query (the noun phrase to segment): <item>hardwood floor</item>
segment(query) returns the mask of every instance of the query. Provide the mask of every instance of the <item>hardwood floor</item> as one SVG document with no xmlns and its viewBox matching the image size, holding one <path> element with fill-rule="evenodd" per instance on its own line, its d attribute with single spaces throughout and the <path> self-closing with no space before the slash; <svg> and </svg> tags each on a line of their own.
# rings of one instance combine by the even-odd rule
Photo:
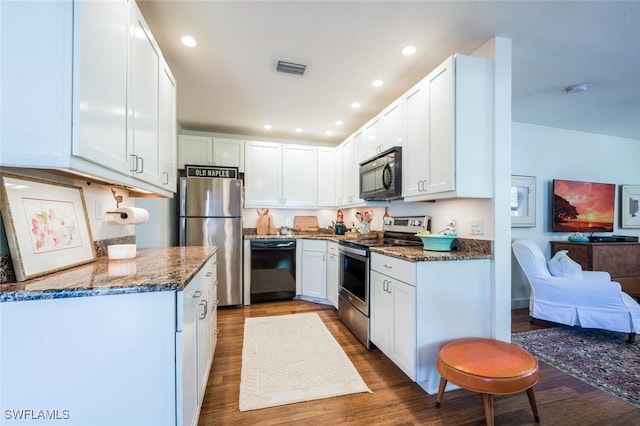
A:
<svg viewBox="0 0 640 426">
<path fill-rule="evenodd" d="M 213 364 L 199 420 L 199 426 L 230 425 L 484 425 L 484 414 L 481 395 L 464 390 L 446 392 L 440 409 L 435 409 L 435 395 L 429 395 L 414 383 L 378 350 L 367 351 L 340 321 L 335 310 L 322 305 L 300 301 L 286 301 L 253 305 L 242 308 L 223 308 L 218 311 L 219 336 Z M 331 333 L 341 345 L 373 393 L 356 394 L 245 412 L 239 412 L 238 405 L 244 318 L 251 317 L 289 314 L 316 311 Z M 612 395 L 597 389 L 544 363 L 540 363 L 540 382 L 534 387 L 542 425 L 625 425 L 640 424 L 640 409 Z M 535 425 L 526 393 L 495 397 L 495 425 Z M 513 310 L 512 330 L 518 332 L 549 326 L 549 324 L 529 324 L 528 309 Z"/>
</svg>

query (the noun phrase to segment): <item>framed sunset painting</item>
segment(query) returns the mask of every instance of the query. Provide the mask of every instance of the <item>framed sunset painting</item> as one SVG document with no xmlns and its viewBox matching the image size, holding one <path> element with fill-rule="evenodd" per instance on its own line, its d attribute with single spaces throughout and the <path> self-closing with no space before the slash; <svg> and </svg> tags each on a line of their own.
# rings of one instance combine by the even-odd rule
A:
<svg viewBox="0 0 640 426">
<path fill-rule="evenodd" d="M 616 184 L 577 181 L 553 179 L 553 207 L 552 232 L 612 232 L 614 225 L 615 195 Z"/>
<path fill-rule="evenodd" d="M 96 260 L 94 244 L 89 224 L 84 196 L 82 188 L 74 186 L 14 175 L 2 174 L 0 178 L 2 196 L 0 208 L 17 281 L 23 281 L 71 267 L 91 262 Z"/>
</svg>

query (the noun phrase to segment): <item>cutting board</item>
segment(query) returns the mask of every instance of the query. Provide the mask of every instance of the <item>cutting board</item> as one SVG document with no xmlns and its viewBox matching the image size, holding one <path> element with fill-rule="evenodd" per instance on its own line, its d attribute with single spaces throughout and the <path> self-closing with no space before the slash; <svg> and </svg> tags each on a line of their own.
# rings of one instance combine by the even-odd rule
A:
<svg viewBox="0 0 640 426">
<path fill-rule="evenodd" d="M 299 233 L 315 233 L 319 232 L 318 220 L 317 216 L 294 216 L 294 223 L 293 230 Z"/>
</svg>

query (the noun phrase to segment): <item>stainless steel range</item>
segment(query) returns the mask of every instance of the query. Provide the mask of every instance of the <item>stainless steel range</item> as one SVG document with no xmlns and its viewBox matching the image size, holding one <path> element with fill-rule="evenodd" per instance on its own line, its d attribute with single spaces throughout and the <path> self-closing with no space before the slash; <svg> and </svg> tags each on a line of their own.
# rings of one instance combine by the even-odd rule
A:
<svg viewBox="0 0 640 426">
<path fill-rule="evenodd" d="M 340 264 L 340 276 L 338 310 L 340 319 L 365 346 L 370 350 L 369 331 L 370 285 L 369 281 L 370 263 L 370 248 L 385 246 L 422 246 L 421 240 L 415 235 L 423 226 L 430 231 L 430 216 L 421 216 L 419 217 L 399 217 L 395 218 L 385 217 L 383 221 L 383 239 L 372 243 L 349 240 L 341 240 L 339 244 Z"/>
</svg>

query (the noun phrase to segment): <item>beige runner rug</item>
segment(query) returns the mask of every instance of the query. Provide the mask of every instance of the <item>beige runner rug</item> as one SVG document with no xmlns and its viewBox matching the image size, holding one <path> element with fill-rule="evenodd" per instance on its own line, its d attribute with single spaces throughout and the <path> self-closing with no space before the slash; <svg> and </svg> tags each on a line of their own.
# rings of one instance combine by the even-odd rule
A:
<svg viewBox="0 0 640 426">
<path fill-rule="evenodd" d="M 252 318 L 246 318 L 245 323 L 242 362 L 239 410 L 245 411 L 360 392 L 371 392 L 347 356 L 316 313 L 299 314 Z"/>
</svg>

